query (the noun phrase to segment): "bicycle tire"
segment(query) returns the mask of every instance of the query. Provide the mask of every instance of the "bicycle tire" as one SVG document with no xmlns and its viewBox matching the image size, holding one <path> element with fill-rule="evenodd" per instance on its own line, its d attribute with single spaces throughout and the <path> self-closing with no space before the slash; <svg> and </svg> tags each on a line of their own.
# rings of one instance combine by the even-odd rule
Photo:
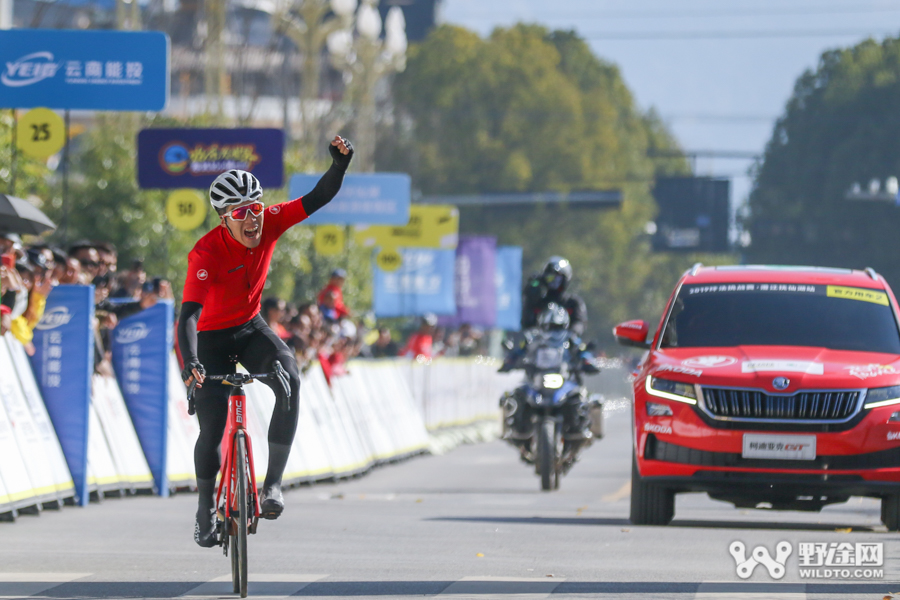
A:
<svg viewBox="0 0 900 600">
<path fill-rule="evenodd" d="M 240 588 L 239 592 L 241 598 L 246 598 L 248 594 L 248 565 L 247 546 L 249 518 L 250 517 L 248 491 L 249 486 L 248 459 L 245 436 L 242 432 L 237 432 L 237 436 L 235 468 L 236 466 L 237 487 L 235 500 L 239 510 L 237 522 L 237 561 L 239 570 Z"/>
</svg>

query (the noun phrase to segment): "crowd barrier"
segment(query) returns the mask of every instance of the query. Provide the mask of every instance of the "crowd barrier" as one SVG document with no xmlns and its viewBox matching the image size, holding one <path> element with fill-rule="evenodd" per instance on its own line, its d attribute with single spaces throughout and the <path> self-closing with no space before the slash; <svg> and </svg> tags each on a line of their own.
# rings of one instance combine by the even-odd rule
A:
<svg viewBox="0 0 900 600">
<path fill-rule="evenodd" d="M 193 448 L 200 430 L 195 417 L 187 414 L 187 403 L 178 365 L 172 350 L 172 305 L 165 302 L 122 321 L 111 334 L 114 376 L 94 374 L 93 293 L 92 286 L 60 286 L 51 293 L 43 319 L 35 329 L 35 354 L 29 359 L 20 343 L 7 334 L 0 342 L 0 503 L 0 519 L 67 503 L 85 504 L 93 497 L 146 490 L 165 496 L 172 490 L 194 488 Z M 516 385 L 522 375 L 498 374 L 495 360 L 479 358 L 426 361 L 398 359 L 350 361 L 347 373 L 327 382 L 319 364 L 313 364 L 302 376 L 298 430 L 283 480 L 289 485 L 358 475 L 375 466 L 428 450 L 430 430 L 499 417 L 498 400 L 503 391 Z M 273 392 L 261 382 L 246 386 L 249 431 L 254 441 L 255 470 L 261 483 L 266 474 L 268 460 L 267 429 L 276 402 Z"/>
</svg>

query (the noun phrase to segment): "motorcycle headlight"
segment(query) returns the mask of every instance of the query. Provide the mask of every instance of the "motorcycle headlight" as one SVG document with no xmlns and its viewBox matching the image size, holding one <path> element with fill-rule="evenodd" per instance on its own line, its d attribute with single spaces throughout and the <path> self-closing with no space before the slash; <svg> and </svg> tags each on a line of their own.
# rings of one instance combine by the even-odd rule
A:
<svg viewBox="0 0 900 600">
<path fill-rule="evenodd" d="M 694 385 L 657 378 L 647 375 L 645 389 L 651 395 L 671 400 L 682 402 L 693 405 L 697 403 L 697 397 Z"/>
<path fill-rule="evenodd" d="M 552 373 L 550 374 L 544 374 L 542 380 L 542 384 L 544 388 L 549 389 L 558 389 L 562 387 L 564 383 L 564 379 L 561 374 Z"/>
<path fill-rule="evenodd" d="M 900 386 L 893 386 L 889 387 L 868 389 L 866 399 L 866 403 L 863 408 L 867 409 L 897 404 L 900 404 Z"/>
</svg>

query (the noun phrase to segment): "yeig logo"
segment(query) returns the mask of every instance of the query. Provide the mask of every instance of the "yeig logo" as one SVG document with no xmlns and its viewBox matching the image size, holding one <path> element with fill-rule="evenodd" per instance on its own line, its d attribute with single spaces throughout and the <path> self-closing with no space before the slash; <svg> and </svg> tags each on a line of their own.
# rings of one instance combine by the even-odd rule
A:
<svg viewBox="0 0 900 600">
<path fill-rule="evenodd" d="M 118 327 L 115 332 L 116 334 L 116 341 L 121 344 L 128 344 L 137 342 L 147 337 L 151 331 L 144 322 L 140 322 L 124 327 Z"/>
<path fill-rule="evenodd" d="M 776 555 L 774 560 L 765 546 L 758 546 L 752 550 L 751 556 L 747 557 L 745 543 L 738 541 L 730 543 L 729 551 L 736 563 L 736 574 L 743 579 L 748 579 L 753 573 L 757 565 L 762 564 L 773 579 L 781 579 L 785 576 L 786 570 L 785 565 L 793 549 L 791 544 L 786 541 L 779 542 L 776 546 Z"/>
<path fill-rule="evenodd" d="M 46 79 L 54 77 L 61 65 L 55 63 L 53 54 L 49 52 L 36 52 L 24 56 L 15 61 L 5 63 L 5 69 L 0 78 L 3 84 L 9 87 L 22 87 L 34 84 Z"/>
<path fill-rule="evenodd" d="M 69 312 L 67 307 L 61 306 L 46 311 L 37 325 L 36 324 L 36 329 L 41 330 L 50 330 L 67 324 L 71 321 L 73 314 Z"/>
</svg>

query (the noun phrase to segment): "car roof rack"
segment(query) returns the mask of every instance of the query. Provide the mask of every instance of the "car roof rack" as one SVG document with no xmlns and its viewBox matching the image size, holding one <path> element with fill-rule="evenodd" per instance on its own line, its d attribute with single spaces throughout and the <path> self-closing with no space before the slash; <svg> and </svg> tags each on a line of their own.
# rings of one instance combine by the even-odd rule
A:
<svg viewBox="0 0 900 600">
<path fill-rule="evenodd" d="M 697 275 L 699 269 L 703 267 L 703 264 L 700 262 L 696 262 L 693 266 L 690 271 L 690 275 L 693 276 Z"/>
<path fill-rule="evenodd" d="M 874 269 L 870 267 L 865 267 L 864 271 L 871 279 L 876 280 L 878 279 L 878 274 Z"/>
</svg>

